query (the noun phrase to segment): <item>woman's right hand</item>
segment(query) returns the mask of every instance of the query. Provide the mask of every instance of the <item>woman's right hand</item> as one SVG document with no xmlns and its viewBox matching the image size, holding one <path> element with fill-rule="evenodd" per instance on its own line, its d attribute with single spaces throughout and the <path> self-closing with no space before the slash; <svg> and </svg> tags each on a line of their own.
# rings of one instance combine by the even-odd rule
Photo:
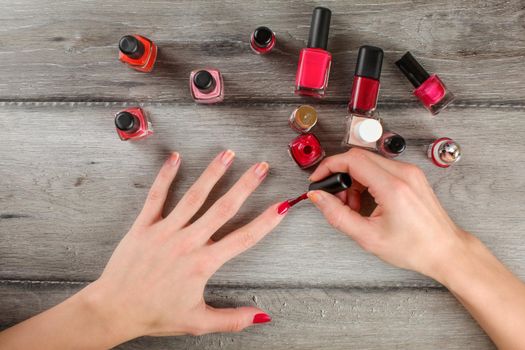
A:
<svg viewBox="0 0 525 350">
<path fill-rule="evenodd" d="M 327 158 L 318 167 L 309 180 L 317 181 L 336 172 L 345 172 L 350 174 L 359 187 L 364 186 L 373 197 L 377 205 L 370 217 L 361 216 L 357 211 L 360 205 L 359 194 L 355 192 L 355 186 L 342 196 L 335 196 L 323 191 L 312 191 L 307 194 L 311 200 L 320 210 L 332 226 L 353 238 L 362 248 L 376 255 L 383 260 L 398 267 L 417 271 L 442 282 L 444 272 L 442 268 L 451 254 L 460 253 L 466 241 L 475 240 L 473 236 L 459 229 L 450 218 L 440 204 L 421 169 L 414 165 L 384 158 L 376 154 L 360 149 L 352 149 L 348 152 Z"/>
</svg>

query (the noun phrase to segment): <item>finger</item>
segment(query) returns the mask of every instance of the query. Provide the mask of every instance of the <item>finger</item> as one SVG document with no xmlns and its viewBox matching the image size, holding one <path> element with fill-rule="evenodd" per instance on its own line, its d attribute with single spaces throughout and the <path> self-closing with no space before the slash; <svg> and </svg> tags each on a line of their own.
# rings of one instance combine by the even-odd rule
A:
<svg viewBox="0 0 525 350">
<path fill-rule="evenodd" d="M 391 189 L 395 182 L 399 180 L 382 167 L 368 157 L 370 152 L 354 148 L 347 152 L 327 158 L 321 162 L 310 178 L 313 181 L 318 181 L 336 172 L 345 172 L 350 174 L 353 179 L 368 188 L 370 193 L 375 199 L 378 204 L 382 202 L 383 198 L 389 195 Z"/>
<path fill-rule="evenodd" d="M 164 163 L 159 172 L 149 192 L 142 210 L 138 217 L 137 221 L 143 224 L 150 224 L 161 219 L 164 206 L 170 187 L 176 175 L 180 165 L 181 158 L 178 152 L 174 152 L 170 156 Z"/>
<path fill-rule="evenodd" d="M 351 188 L 347 191 L 347 203 L 350 208 L 354 211 L 358 213 L 360 212 L 361 208 L 361 192 L 355 189 Z"/>
<path fill-rule="evenodd" d="M 239 332 L 246 328 L 255 324 L 267 323 L 271 321 L 270 316 L 258 308 L 252 307 L 245 307 L 233 308 L 219 309 L 208 306 L 207 307 L 202 318 L 202 323 L 205 333 L 224 332 Z"/>
<path fill-rule="evenodd" d="M 265 161 L 254 165 L 247 171 L 242 176 L 225 195 L 215 202 L 207 212 L 192 225 L 201 235 L 195 239 L 204 242 L 208 240 L 215 231 L 216 231 L 236 214 L 244 202 L 255 189 L 257 188 L 267 175 L 270 166 Z"/>
<path fill-rule="evenodd" d="M 308 192 L 308 197 L 327 219 L 328 223 L 336 229 L 348 235 L 354 239 L 358 239 L 360 235 L 366 235 L 369 230 L 369 225 L 368 220 L 342 203 L 339 199 L 331 194 L 320 190 Z"/>
<path fill-rule="evenodd" d="M 284 214 L 279 214 L 277 210 L 280 204 L 274 204 L 268 208 L 256 218 L 244 226 L 234 231 L 209 247 L 209 254 L 215 257 L 219 263 L 216 269 L 218 269 L 225 263 L 236 256 L 247 250 L 255 245 L 278 225 L 282 221 L 285 216 Z"/>
<path fill-rule="evenodd" d="M 202 206 L 212 189 L 224 174 L 234 160 L 235 154 L 232 150 L 226 150 L 217 155 L 213 161 L 209 165 L 194 184 L 190 188 L 185 194 L 167 218 L 168 225 L 176 230 L 186 225 Z"/>
</svg>

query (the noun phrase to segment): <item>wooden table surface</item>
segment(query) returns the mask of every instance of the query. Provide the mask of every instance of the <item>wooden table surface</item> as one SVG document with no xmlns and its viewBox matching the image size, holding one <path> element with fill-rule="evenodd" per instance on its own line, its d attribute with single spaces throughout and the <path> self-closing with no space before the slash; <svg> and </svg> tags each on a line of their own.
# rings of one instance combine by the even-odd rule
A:
<svg viewBox="0 0 525 350">
<path fill-rule="evenodd" d="M 227 147 L 236 150 L 237 161 L 209 200 L 217 199 L 252 162 L 266 160 L 272 165 L 271 175 L 221 234 L 250 220 L 269 204 L 304 191 L 308 172 L 299 170 L 287 155 L 287 144 L 295 135 L 287 126 L 287 116 L 299 103 L 313 103 L 319 108 L 320 122 L 316 132 L 329 155 L 341 152 L 340 142 L 358 46 L 369 43 L 385 49 L 379 110 L 387 126 L 405 136 L 409 145 L 403 160 L 421 165 L 440 199 L 458 224 L 477 235 L 521 278 L 525 278 L 524 220 L 525 176 L 525 102 L 525 6 L 522 0 L 348 1 L 184 1 L 67 1 L 1 0 L 0 21 L 0 327 L 8 327 L 57 303 L 98 277 L 115 246 L 132 223 L 163 160 L 172 149 L 182 153 L 184 160 L 170 206 L 189 187 L 214 154 Z M 215 306 L 256 305 L 270 312 L 274 322 L 236 334 L 219 334 L 200 337 L 142 338 L 120 346 L 126 349 L 490 349 L 494 346 L 475 322 L 442 286 L 419 274 L 397 269 L 362 251 L 354 242 L 330 228 L 310 204 L 291 212 L 283 223 L 255 248 L 225 265 L 210 281 L 206 299 Z M 329 46 L 334 58 L 327 97 L 321 104 L 292 95 L 299 50 L 306 45 L 311 12 L 316 4 L 333 9 Z M 392 63 L 408 49 L 432 72 L 438 72 L 457 97 L 455 104 L 433 120 L 411 94 L 411 86 Z M 118 62 L 116 45 L 122 34 L 141 33 L 154 40 L 161 47 L 157 66 L 150 75 L 134 72 Z M 188 90 L 188 76 L 191 69 L 208 66 L 218 67 L 224 74 L 226 97 L 223 104 L 215 106 L 194 105 Z M 113 114 L 124 107 L 139 104 L 151 115 L 157 134 L 139 143 L 121 143 L 113 128 Z M 437 169 L 424 157 L 423 146 L 439 135 L 455 138 L 463 147 L 463 160 L 451 169 Z M 257 25 L 267 25 L 277 33 L 278 45 L 269 56 L 253 55 L 247 39 Z"/>
</svg>

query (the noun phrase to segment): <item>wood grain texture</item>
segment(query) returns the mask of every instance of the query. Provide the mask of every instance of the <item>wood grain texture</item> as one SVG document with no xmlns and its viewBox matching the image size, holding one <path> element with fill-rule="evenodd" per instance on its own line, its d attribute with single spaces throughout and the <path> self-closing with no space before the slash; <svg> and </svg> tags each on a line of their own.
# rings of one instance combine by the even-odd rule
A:
<svg viewBox="0 0 525 350">
<path fill-rule="evenodd" d="M 298 349 L 419 349 L 494 349 L 493 345 L 479 327 L 449 293 L 440 289 L 376 289 L 372 290 L 354 289 L 245 289 L 216 288 L 207 290 L 206 297 L 207 301 L 217 307 L 231 307 L 245 305 L 259 306 L 273 316 L 271 324 L 250 328 L 238 334 L 217 334 L 195 337 L 141 338 L 122 345 L 118 349 Z M 16 323 L 58 303 L 79 289 L 81 285 L 55 284 L 20 284 L 2 283 L 0 287 L 0 328 Z"/>
<path fill-rule="evenodd" d="M 99 103 L 61 103 L 12 104 L 4 103 L 0 111 L 0 252 L 0 279 L 73 280 L 93 280 L 98 276 L 117 243 L 131 225 L 162 162 L 170 150 L 178 150 L 183 156 L 182 169 L 174 187 L 174 201 L 186 190 L 216 153 L 228 147 L 237 151 L 237 159 L 231 170 L 212 194 L 208 205 L 229 187 L 252 162 L 268 160 L 272 167 L 271 174 L 260 188 L 246 203 L 237 217 L 218 234 L 224 234 L 253 218 L 267 206 L 304 191 L 308 172 L 299 170 L 287 155 L 287 144 L 295 135 L 287 125 L 287 118 L 294 105 L 258 104 L 208 107 L 189 104 L 152 104 L 144 107 L 152 117 L 157 133 L 142 142 L 121 143 L 114 130 L 112 115 L 122 106 Z M 523 142 L 524 119 L 522 110 L 494 108 L 453 108 L 432 120 L 423 108 L 388 108 L 381 111 L 385 124 L 405 136 L 409 144 L 404 160 L 421 165 L 446 209 L 457 223 L 477 235 L 519 276 L 525 277 L 525 253 L 522 236 L 525 226 L 523 203 L 525 196 L 525 146 Z M 391 267 L 364 252 L 349 239 L 333 230 L 308 202 L 292 212 L 273 233 L 253 249 L 227 264 L 212 279 L 213 285 L 320 286 L 427 286 L 435 283 L 419 275 Z M 339 105 L 319 107 L 320 123 L 316 131 L 329 155 L 341 152 L 345 106 Z M 458 165 L 446 170 L 435 168 L 425 157 L 422 147 L 435 137 L 445 135 L 456 139 L 463 147 L 464 157 Z"/>
<path fill-rule="evenodd" d="M 317 2 L 291 1 L 178 1 L 117 1 L 85 1 L 81 2 L 20 0 L 15 2 L 4 0 L 0 2 L 2 36 L 0 50 L 0 100 L 172 101 L 189 102 L 188 79 L 190 70 L 205 66 L 217 66 L 224 74 L 228 101 L 298 101 L 292 93 L 299 50 L 306 45 L 311 13 Z M 334 57 L 327 100 L 341 102 L 347 100 L 352 81 L 357 50 L 360 45 L 369 44 L 383 47 L 386 53 L 382 78 L 381 101 L 414 101 L 410 85 L 392 63 L 407 50 L 411 50 L 431 72 L 438 72 L 460 101 L 466 103 L 523 104 L 525 72 L 523 61 L 525 50 L 524 24 L 525 8 L 522 0 L 499 1 L 453 0 L 419 1 L 383 0 L 368 2 L 326 1 L 322 3 L 333 11 L 329 48 Z M 151 75 L 135 72 L 118 63 L 116 45 L 122 34 L 141 33 L 159 43 L 160 51 L 157 67 Z M 267 25 L 277 32 L 278 46 L 272 54 L 265 57 L 254 55 L 249 48 L 248 39 L 251 32 L 257 25 Z"/>
</svg>

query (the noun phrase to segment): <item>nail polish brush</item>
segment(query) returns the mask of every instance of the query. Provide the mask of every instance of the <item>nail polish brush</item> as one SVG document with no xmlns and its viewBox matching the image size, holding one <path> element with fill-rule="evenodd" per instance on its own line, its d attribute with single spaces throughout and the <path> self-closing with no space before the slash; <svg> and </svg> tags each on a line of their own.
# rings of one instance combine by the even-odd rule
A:
<svg viewBox="0 0 525 350">
<path fill-rule="evenodd" d="M 333 194 L 335 194 L 350 188 L 352 180 L 349 174 L 345 173 L 335 173 L 319 181 L 313 182 L 309 185 L 308 191 L 321 190 Z M 287 212 L 290 208 L 294 206 L 298 203 L 308 198 L 307 195 L 308 192 L 306 192 L 294 199 L 290 199 L 281 203 L 278 208 L 278 213 L 282 215 Z"/>
</svg>

